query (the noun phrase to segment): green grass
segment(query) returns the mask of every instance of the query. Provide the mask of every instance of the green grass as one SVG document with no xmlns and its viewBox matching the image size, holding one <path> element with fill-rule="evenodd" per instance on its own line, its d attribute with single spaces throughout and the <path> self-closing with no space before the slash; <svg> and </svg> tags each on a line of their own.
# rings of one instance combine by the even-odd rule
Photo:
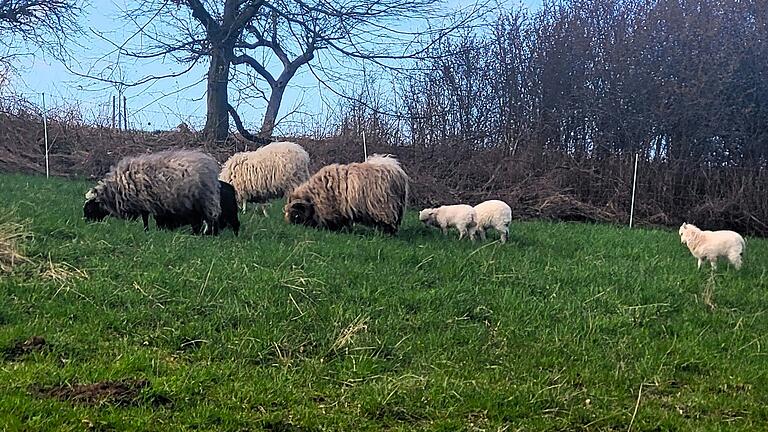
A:
<svg viewBox="0 0 768 432">
<path fill-rule="evenodd" d="M 346 233 L 331 233 L 285 224 L 277 202 L 266 219 L 252 208 L 243 218 L 242 236 L 196 237 L 183 232 L 143 232 L 140 223 L 112 219 L 91 226 L 82 220 L 83 195 L 90 183 L 0 174 L 0 214 L 11 212 L 35 234 L 25 252 L 36 260 L 0 277 L 0 351 L 36 334 L 47 339 L 46 350 L 0 360 L 0 430 L 267 430 L 271 431 L 364 430 L 628 430 L 636 408 L 632 430 L 760 430 L 768 428 L 768 389 L 766 265 L 768 241 L 749 238 L 745 266 L 739 273 L 722 264 L 716 273 L 696 270 L 696 262 L 674 232 L 585 224 L 513 222 L 510 244 L 472 244 L 422 227 L 412 213 L 395 239 L 362 227 Z M 151 383 L 134 405 L 120 406 L 106 402 L 93 405 L 40 397 L 33 388 L 124 379 L 146 379 Z M 51 278 L 51 264 L 61 277 Z"/>
</svg>

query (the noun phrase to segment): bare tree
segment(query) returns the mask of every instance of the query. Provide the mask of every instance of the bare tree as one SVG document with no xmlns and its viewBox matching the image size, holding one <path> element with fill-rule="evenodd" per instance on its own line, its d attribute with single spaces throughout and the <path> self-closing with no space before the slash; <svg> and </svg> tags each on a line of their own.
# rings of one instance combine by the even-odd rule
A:
<svg viewBox="0 0 768 432">
<path fill-rule="evenodd" d="M 229 115 L 233 118 L 238 131 L 247 138 L 264 141 L 273 133 L 287 85 L 303 66 L 322 60 L 334 63 L 335 68 L 354 67 L 368 61 L 387 68 L 401 60 L 418 58 L 427 51 L 421 41 L 438 40 L 455 28 L 467 22 L 467 16 L 440 12 L 445 0 L 353 0 L 342 2 L 313 0 L 142 0 L 126 11 L 126 18 L 136 24 L 139 43 L 115 44 L 121 54 L 143 59 L 172 58 L 186 69 L 170 75 L 184 73 L 200 62 L 208 62 L 207 87 L 207 117 L 204 132 L 207 137 L 217 140 L 225 139 L 229 131 Z M 238 114 L 229 97 L 230 86 L 234 83 L 245 83 L 239 90 L 258 95 L 266 102 L 266 111 L 257 138 L 245 130 Z M 417 31 L 404 30 L 406 22 L 409 28 L 419 27 Z M 234 79 L 240 73 L 243 77 Z"/>
<path fill-rule="evenodd" d="M 19 50 L 19 44 L 30 45 L 43 50 L 59 58 L 63 58 L 67 52 L 66 42 L 73 36 L 80 33 L 80 28 L 76 19 L 82 10 L 75 1 L 63 0 L 0 0 L 0 48 L 6 52 L 0 55 L 0 60 L 8 61 L 12 57 L 22 54 Z"/>
</svg>

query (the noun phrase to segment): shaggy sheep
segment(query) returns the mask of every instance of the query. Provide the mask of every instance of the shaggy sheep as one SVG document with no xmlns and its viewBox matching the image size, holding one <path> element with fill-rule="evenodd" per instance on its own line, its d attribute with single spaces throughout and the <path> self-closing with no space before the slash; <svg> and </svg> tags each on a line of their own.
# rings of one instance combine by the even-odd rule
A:
<svg viewBox="0 0 768 432">
<path fill-rule="evenodd" d="M 220 202 L 220 189 L 218 181 L 219 165 L 211 156 L 200 152 L 187 150 L 170 150 L 147 155 L 123 158 L 97 185 L 86 193 L 86 202 L 84 206 L 84 217 L 88 220 L 102 220 L 108 215 L 125 219 L 135 219 L 142 216 L 144 229 L 148 231 L 148 218 L 150 214 L 154 216 L 175 215 L 192 222 L 194 234 L 200 233 L 204 222 L 212 228 L 221 213 Z"/>
<path fill-rule="evenodd" d="M 436 208 L 428 208 L 420 211 L 419 216 L 419 220 L 428 226 L 440 227 L 444 235 L 447 235 L 448 227 L 454 227 L 458 229 L 460 241 L 466 234 L 474 242 L 474 234 L 477 224 L 477 217 L 475 209 L 471 206 L 463 204 L 457 205 L 449 205 Z"/>
<path fill-rule="evenodd" d="M 475 233 L 478 233 L 482 240 L 486 240 L 485 229 L 490 228 L 496 229 L 501 234 L 501 242 L 505 243 L 508 238 L 509 230 L 508 226 L 512 219 L 511 207 L 504 202 L 499 200 L 489 200 L 479 204 L 474 207 L 476 214 L 476 218 L 477 227 Z"/>
<path fill-rule="evenodd" d="M 291 223 L 336 230 L 357 223 L 380 228 L 385 232 L 392 235 L 396 234 L 402 221 L 408 198 L 409 179 L 395 158 L 381 155 L 373 155 L 364 162 L 347 164 L 332 164 L 324 167 L 290 193 L 284 211 L 285 220 Z"/>
<path fill-rule="evenodd" d="M 236 153 L 225 162 L 219 177 L 223 181 L 230 183 L 235 188 L 237 195 L 237 203 L 245 210 L 246 202 L 254 202 L 260 204 L 263 214 L 267 216 L 266 203 L 270 200 L 283 197 L 309 178 L 309 155 L 301 146 L 290 142 L 275 142 L 253 151 Z"/>
<path fill-rule="evenodd" d="M 233 229 L 235 236 L 239 234 L 240 223 L 238 217 L 238 209 L 236 199 L 236 192 L 232 185 L 219 180 L 220 192 L 220 202 L 221 212 L 217 221 L 212 228 L 215 234 L 229 226 Z M 172 230 L 187 225 L 194 225 L 197 220 L 189 219 L 195 215 L 184 215 L 182 216 L 170 214 L 154 215 L 154 217 L 158 228 Z"/>
<path fill-rule="evenodd" d="M 742 255 L 745 249 L 745 242 L 742 236 L 735 232 L 727 230 L 715 231 L 702 231 L 693 224 L 683 223 L 679 229 L 679 233 L 682 243 L 686 245 L 694 257 L 698 259 L 698 268 L 700 269 L 705 258 L 709 261 L 713 269 L 715 270 L 718 257 L 726 257 L 733 266 L 738 270 L 742 264 Z"/>
</svg>

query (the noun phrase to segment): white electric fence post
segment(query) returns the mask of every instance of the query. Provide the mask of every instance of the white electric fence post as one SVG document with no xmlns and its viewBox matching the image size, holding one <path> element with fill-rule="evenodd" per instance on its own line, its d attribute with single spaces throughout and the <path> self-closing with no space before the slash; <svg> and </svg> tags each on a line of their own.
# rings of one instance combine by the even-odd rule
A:
<svg viewBox="0 0 768 432">
<path fill-rule="evenodd" d="M 367 159 L 367 148 L 366 144 L 365 131 L 363 131 L 362 134 L 363 145 L 364 151 L 364 158 Z"/>
<path fill-rule="evenodd" d="M 45 99 L 45 95 L 46 94 L 42 93 L 42 100 L 43 116 L 44 130 L 45 152 L 46 178 L 49 178 L 49 147 L 47 127 L 47 117 Z"/>
<path fill-rule="evenodd" d="M 636 188 L 638 161 L 639 154 L 636 153 L 634 168 L 633 185 L 632 189 L 631 208 L 629 224 L 629 228 L 632 228 L 635 203 Z"/>
</svg>

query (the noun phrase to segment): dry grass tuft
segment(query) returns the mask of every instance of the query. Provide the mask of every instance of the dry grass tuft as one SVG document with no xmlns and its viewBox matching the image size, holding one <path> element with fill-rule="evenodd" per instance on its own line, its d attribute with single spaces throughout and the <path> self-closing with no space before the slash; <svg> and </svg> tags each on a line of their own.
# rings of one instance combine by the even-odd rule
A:
<svg viewBox="0 0 768 432">
<path fill-rule="evenodd" d="M 84 279 L 88 278 L 88 274 L 84 271 L 76 268 L 68 263 L 53 263 L 49 255 L 48 261 L 41 273 L 41 277 L 60 283 L 62 285 L 74 279 Z"/>
<path fill-rule="evenodd" d="M 367 330 L 367 318 L 359 316 L 346 327 L 342 330 L 332 346 L 331 350 L 336 351 L 344 347 L 349 344 L 357 333 Z"/>
<path fill-rule="evenodd" d="M 23 224 L 11 221 L 7 221 L 0 223 L 0 271 L 5 272 L 10 272 L 14 266 L 24 262 L 29 262 L 29 259 L 23 255 L 22 247 L 24 242 L 29 239 L 32 235 Z"/>
<path fill-rule="evenodd" d="M 702 293 L 702 300 L 704 304 L 710 308 L 713 311 L 718 307 L 714 301 L 715 275 L 713 270 L 710 275 Z"/>
</svg>

